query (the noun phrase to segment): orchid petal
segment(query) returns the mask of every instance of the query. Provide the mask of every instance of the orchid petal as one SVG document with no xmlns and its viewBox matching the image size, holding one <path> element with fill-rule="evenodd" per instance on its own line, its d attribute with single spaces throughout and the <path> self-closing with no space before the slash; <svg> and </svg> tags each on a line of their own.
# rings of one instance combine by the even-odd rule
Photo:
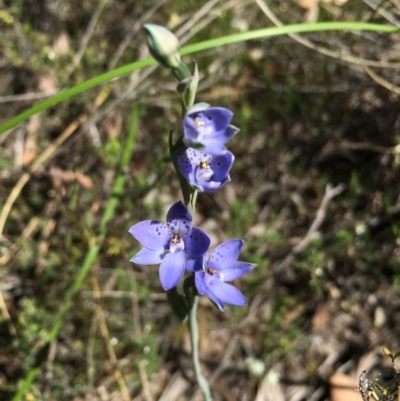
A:
<svg viewBox="0 0 400 401">
<path fill-rule="evenodd" d="M 207 285 L 209 290 L 209 298 L 211 293 L 221 301 L 228 304 L 239 306 L 243 306 L 247 304 L 247 300 L 244 296 L 237 288 L 230 284 L 228 284 L 214 277 Z"/>
<path fill-rule="evenodd" d="M 200 257 L 187 257 L 186 260 L 185 266 L 188 271 L 192 272 L 203 271 L 203 263 L 204 257 L 202 256 Z"/>
<path fill-rule="evenodd" d="M 194 182 L 195 180 L 195 168 L 190 162 L 187 156 L 182 156 L 178 158 L 178 164 L 180 172 L 189 183 Z"/>
<path fill-rule="evenodd" d="M 211 290 L 209 285 L 205 279 L 206 278 L 208 278 L 208 275 L 201 272 L 197 272 L 196 274 L 195 272 L 195 283 L 197 290 L 200 294 L 205 295 L 209 297 L 211 301 L 213 301 L 222 312 L 224 309 L 224 305 L 222 300 Z M 220 281 L 217 279 L 215 279 L 215 281 Z"/>
<path fill-rule="evenodd" d="M 231 268 L 233 264 L 237 259 L 244 243 L 242 240 L 237 239 L 233 239 L 225 242 L 216 247 L 212 252 L 208 266 L 213 269 L 222 270 Z"/>
<path fill-rule="evenodd" d="M 192 217 L 188 210 L 181 202 L 177 202 L 170 208 L 167 214 L 167 225 L 173 235 L 177 235 L 182 238 L 185 236 L 190 229 L 192 225 Z"/>
<path fill-rule="evenodd" d="M 244 262 L 242 262 L 238 261 L 240 262 L 235 262 L 231 267 L 231 268 L 224 269 L 219 271 L 219 276 L 222 281 L 232 281 L 237 279 L 241 277 L 251 271 L 255 266 L 256 265 Z"/>
<path fill-rule="evenodd" d="M 214 156 L 210 162 L 210 166 L 214 173 L 212 179 L 215 181 L 222 181 L 226 180 L 229 175 L 229 172 L 232 166 L 234 160 L 234 156 L 231 152 L 227 151 L 227 152 L 221 155 Z"/>
<path fill-rule="evenodd" d="M 157 250 L 164 249 L 169 243 L 172 237 L 172 235 L 170 231 L 166 225 L 154 220 L 147 220 L 138 223 L 133 226 L 129 229 L 130 234 L 137 240 L 145 247 L 152 250 Z"/>
<path fill-rule="evenodd" d="M 183 239 L 185 244 L 185 251 L 192 256 L 197 257 L 203 256 L 208 250 L 211 244 L 211 239 L 206 232 L 199 228 L 191 228 Z"/>
<path fill-rule="evenodd" d="M 153 250 L 143 247 L 133 258 L 132 256 L 131 261 L 137 264 L 147 265 L 160 264 L 165 254 L 165 251 L 161 249 Z"/>
<path fill-rule="evenodd" d="M 214 126 L 216 132 L 217 131 L 224 130 L 229 124 L 233 116 L 233 113 L 229 110 L 225 108 L 219 107 L 210 107 L 202 112 L 203 115 L 210 120 L 211 120 Z"/>
<path fill-rule="evenodd" d="M 208 295 L 208 288 L 205 282 L 204 277 L 205 273 L 201 271 L 195 273 L 195 282 L 196 288 L 200 295 Z"/>
<path fill-rule="evenodd" d="M 178 251 L 180 252 L 167 253 L 161 263 L 159 273 L 161 284 L 164 289 L 168 290 L 176 286 L 179 282 L 183 276 L 185 269 L 185 255 L 183 251 Z"/>
</svg>

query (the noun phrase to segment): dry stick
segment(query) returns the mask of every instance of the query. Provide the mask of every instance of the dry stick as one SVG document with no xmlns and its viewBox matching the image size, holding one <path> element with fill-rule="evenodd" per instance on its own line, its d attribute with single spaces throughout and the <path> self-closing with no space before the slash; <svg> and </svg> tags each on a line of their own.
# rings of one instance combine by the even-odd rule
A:
<svg viewBox="0 0 400 401">
<path fill-rule="evenodd" d="M 20 246 L 19 244 L 26 240 L 30 237 L 37 227 L 40 220 L 36 217 L 33 217 L 24 229 L 21 235 L 10 247 L 0 258 L 0 266 L 2 266 L 6 264 L 10 259 L 18 250 Z"/>
<path fill-rule="evenodd" d="M 354 57 L 353 56 L 341 54 L 338 52 L 330 50 L 324 47 L 315 45 L 314 43 L 298 34 L 293 33 L 289 33 L 288 36 L 303 45 L 309 48 L 327 56 L 334 58 L 336 58 L 349 63 L 365 66 L 385 68 L 400 68 L 400 63 L 388 63 Z M 282 26 L 284 25 L 276 16 L 266 4 L 261 0 L 254 0 L 267 17 L 277 26 Z"/>
<path fill-rule="evenodd" d="M 190 31 L 186 36 L 182 36 L 180 42 L 185 43 L 193 36 L 198 32 L 205 27 L 209 26 L 211 21 L 220 16 L 224 12 L 230 9 L 235 7 L 237 5 L 243 6 L 252 2 L 254 0 L 232 0 L 224 3 L 217 9 L 211 11 L 206 14 L 206 18 L 198 22 L 196 26 L 191 26 Z"/>
<path fill-rule="evenodd" d="M 203 17 L 207 15 L 211 10 L 220 0 L 210 0 L 200 9 L 175 33 L 178 38 L 180 38 L 180 42 L 181 44 L 185 42 L 186 41 L 182 40 L 182 36 L 187 32 L 192 31 L 194 24 L 198 22 Z M 187 39 L 184 40 L 188 40 L 188 37 Z"/>
<path fill-rule="evenodd" d="M 7 322 L 8 326 L 8 329 L 11 335 L 16 336 L 17 334 L 15 327 L 12 322 L 10 314 L 9 314 L 7 306 L 3 297 L 3 295 L 1 291 L 0 292 L 0 306 L 1 312 L 3 319 Z"/>
<path fill-rule="evenodd" d="M 35 161 L 31 166 L 28 173 L 24 173 L 14 187 L 7 199 L 0 213 L 0 238 L 2 237 L 2 233 L 8 216 L 14 203 L 25 185 L 29 180 L 32 174 L 38 170 L 40 166 L 52 157 L 56 151 L 62 144 L 66 140 L 87 120 L 87 115 L 82 114 L 66 128 L 63 132 Z M 9 324 L 9 330 L 11 334 L 16 334 L 15 328 L 11 322 L 11 319 L 1 291 L 0 292 L 0 309 L 3 317 Z M 103 90 L 97 97 L 94 103 L 96 107 L 100 106 L 106 99 L 108 95 L 108 90 Z M 37 222 L 33 218 L 20 237 L 24 238 L 30 235 L 31 225 L 32 222 Z M 9 250 L 0 260 L 0 266 L 6 263 L 12 255 Z M 34 224 L 36 228 L 38 222 Z"/>
<path fill-rule="evenodd" d="M 101 333 L 106 344 L 107 353 L 112 364 L 115 368 L 114 372 L 114 376 L 117 381 L 120 388 L 122 397 L 124 401 L 131 401 L 130 395 L 123 376 L 121 372 L 118 368 L 118 360 L 111 342 L 109 331 L 106 322 L 103 309 L 101 305 L 101 291 L 97 278 L 92 278 L 92 284 L 95 295 L 95 299 L 98 303 L 96 311 L 96 317 L 97 317 Z"/>
<path fill-rule="evenodd" d="M 98 20 L 103 9 L 110 0 L 101 0 L 93 14 L 90 21 L 85 33 L 81 41 L 80 46 L 78 51 L 75 55 L 73 59 L 72 64 L 68 70 L 67 69 L 65 80 L 67 81 L 79 64 L 85 52 L 89 42 L 93 34 L 95 26 Z"/>
<path fill-rule="evenodd" d="M 320 206 L 316 214 L 316 216 L 312 224 L 306 234 L 300 242 L 292 250 L 286 257 L 278 266 L 275 270 L 275 272 L 280 272 L 288 267 L 295 257 L 298 254 L 304 250 L 309 244 L 314 237 L 317 232 L 325 219 L 328 207 L 331 200 L 338 195 L 343 192 L 344 188 L 343 184 L 338 185 L 337 187 L 333 187 L 329 184 L 325 188 L 325 193 Z"/>
<path fill-rule="evenodd" d="M 140 360 L 138 364 L 140 377 L 141 379 L 143 391 L 143 396 L 145 400 L 146 401 L 153 401 L 153 398 L 151 393 L 148 379 L 147 375 L 146 370 L 147 361 L 143 360 Z"/>
<path fill-rule="evenodd" d="M 56 89 L 52 91 L 33 92 L 29 92 L 27 93 L 14 95 L 0 96 L 0 103 L 8 103 L 22 101 L 29 101 L 36 100 L 52 96 L 57 94 L 61 92 L 63 89 Z"/>
<path fill-rule="evenodd" d="M 305 249 L 313 238 L 314 234 L 318 231 L 325 219 L 330 201 L 344 190 L 344 186 L 341 184 L 336 187 L 332 187 L 329 183 L 326 188 L 324 196 L 318 209 L 315 218 L 306 234 L 299 244 L 293 248 L 291 252 L 287 256 L 274 270 L 275 273 L 281 271 L 290 264 L 298 253 Z M 237 331 L 230 342 L 229 347 L 221 363 L 212 376 L 211 381 L 214 382 L 224 371 L 230 364 L 230 358 L 237 345 L 240 335 L 239 333 L 241 329 L 253 321 L 254 321 L 259 307 L 263 301 L 265 294 L 269 294 L 270 291 L 274 284 L 274 277 L 270 276 L 266 281 L 252 302 L 248 315 L 241 321 L 236 330 Z"/>
<path fill-rule="evenodd" d="M 86 354 L 87 366 L 87 378 L 90 391 L 93 392 L 94 388 L 94 376 L 95 368 L 94 359 L 94 355 L 95 337 L 97 329 L 97 323 L 95 318 L 93 318 L 90 326 L 88 338 Z"/>
<path fill-rule="evenodd" d="M 39 222 L 39 218 L 33 217 L 23 231 L 20 238 L 12 245 L 5 254 L 0 257 L 0 266 L 4 265 L 17 251 L 22 240 L 26 240 L 34 232 L 37 227 Z M 17 335 L 16 329 L 12 322 L 11 318 L 1 290 L 0 291 L 0 309 L 3 319 L 7 322 L 9 333 L 14 336 Z"/>
<path fill-rule="evenodd" d="M 397 94 L 400 94 L 400 87 L 397 86 L 391 83 L 378 75 L 372 70 L 366 66 L 364 66 L 365 71 L 366 71 L 371 78 L 376 82 L 387 89 Z"/>
<path fill-rule="evenodd" d="M 129 32 L 120 44 L 112 57 L 107 69 L 111 70 L 115 67 L 121 57 L 129 44 L 138 31 L 141 29 L 142 24 L 150 18 L 167 0 L 161 0 L 148 10 L 138 19 L 134 23 L 132 27 L 130 27 Z"/>
<path fill-rule="evenodd" d="M 87 115 L 83 114 L 74 121 L 68 125 L 68 126 L 58 138 L 44 151 L 41 154 L 33 163 L 29 169 L 29 172 L 23 174 L 9 195 L 4 205 L 0 215 L 0 238 L 1 238 L 6 220 L 16 199 L 25 185 L 29 180 L 32 174 L 38 170 L 40 166 L 53 156 L 55 152 L 65 140 L 69 138 L 76 130 L 80 126 L 86 121 Z"/>
<path fill-rule="evenodd" d="M 369 0 L 364 0 L 362 1 L 375 11 L 392 24 L 398 27 L 400 27 L 400 21 L 391 14 L 388 11 L 384 9 L 378 4 L 373 1 Z"/>
<path fill-rule="evenodd" d="M 29 172 L 22 175 L 16 185 L 11 192 L 6 201 L 0 214 L 0 239 L 2 236 L 4 226 L 8 216 L 15 201 L 23 188 L 30 178 L 32 174 L 38 170 L 41 166 L 51 158 L 62 144 L 89 118 L 86 114 L 82 114 L 78 118 L 68 125 L 66 129 L 62 133 L 46 150 L 42 152 L 36 160 L 32 164 L 29 169 Z M 105 88 L 96 98 L 94 102 L 95 108 L 98 108 L 107 98 L 109 94 L 109 88 Z"/>
</svg>

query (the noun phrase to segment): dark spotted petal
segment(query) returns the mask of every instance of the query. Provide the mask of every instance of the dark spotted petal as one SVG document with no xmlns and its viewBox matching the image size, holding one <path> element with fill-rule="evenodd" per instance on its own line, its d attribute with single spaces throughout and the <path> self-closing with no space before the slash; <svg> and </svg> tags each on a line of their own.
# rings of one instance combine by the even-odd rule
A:
<svg viewBox="0 0 400 401">
<path fill-rule="evenodd" d="M 202 114 L 212 122 L 214 126 L 215 131 L 218 132 L 226 129 L 230 122 L 233 116 L 233 113 L 229 110 L 225 108 L 219 107 L 210 107 L 202 112 Z"/>
<path fill-rule="evenodd" d="M 206 254 L 211 244 L 211 239 L 206 232 L 199 228 L 192 228 L 183 239 L 185 244 L 185 251 L 191 256 L 198 257 L 202 256 Z"/>
<path fill-rule="evenodd" d="M 232 166 L 234 160 L 234 156 L 231 152 L 227 151 L 223 154 L 218 155 L 214 155 L 210 163 L 210 166 L 214 173 L 212 177 L 213 182 L 214 181 L 224 182 L 228 181 L 229 176 L 229 172 Z"/>
<path fill-rule="evenodd" d="M 178 163 L 179 169 L 181 173 L 189 183 L 195 182 L 195 168 L 191 163 L 187 156 L 182 156 L 178 158 Z"/>
<path fill-rule="evenodd" d="M 234 239 L 225 242 L 216 247 L 212 252 L 208 266 L 214 269 L 218 270 L 222 270 L 231 268 L 236 261 L 238 257 L 244 242 L 238 239 Z"/>
<path fill-rule="evenodd" d="M 179 235 L 182 239 L 190 229 L 192 225 L 192 217 L 188 210 L 181 202 L 177 202 L 170 208 L 167 214 L 167 225 L 171 232 L 175 235 L 175 234 Z"/>
</svg>

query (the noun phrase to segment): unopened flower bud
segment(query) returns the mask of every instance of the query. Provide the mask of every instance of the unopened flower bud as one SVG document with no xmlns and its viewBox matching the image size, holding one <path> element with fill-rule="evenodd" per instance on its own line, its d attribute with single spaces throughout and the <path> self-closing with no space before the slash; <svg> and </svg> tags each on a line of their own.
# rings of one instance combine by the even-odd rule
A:
<svg viewBox="0 0 400 401">
<path fill-rule="evenodd" d="M 164 27 L 156 24 L 146 24 L 142 26 L 146 32 L 147 43 L 151 54 L 159 63 L 168 68 L 175 69 L 179 67 L 181 62 L 180 52 L 179 54 L 180 46 L 177 37 L 170 31 Z"/>
</svg>

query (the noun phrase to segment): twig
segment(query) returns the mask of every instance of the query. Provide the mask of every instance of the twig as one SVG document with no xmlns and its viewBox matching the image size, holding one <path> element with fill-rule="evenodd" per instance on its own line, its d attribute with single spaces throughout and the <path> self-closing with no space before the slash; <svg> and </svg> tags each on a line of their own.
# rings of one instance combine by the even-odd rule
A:
<svg viewBox="0 0 400 401">
<path fill-rule="evenodd" d="M 326 187 L 324 196 L 317 212 L 314 220 L 303 239 L 292 250 L 278 266 L 275 270 L 275 272 L 280 272 L 289 266 L 297 254 L 301 252 L 307 247 L 322 224 L 324 222 L 329 204 L 332 199 L 342 193 L 344 189 L 343 183 L 333 188 L 329 183 Z"/>
<path fill-rule="evenodd" d="M 53 96 L 61 92 L 64 89 L 55 89 L 57 90 L 50 91 L 36 92 L 32 92 L 21 94 L 13 95 L 1 96 L 0 99 L 0 103 L 8 103 L 22 101 L 26 102 L 27 101 L 35 100 Z"/>
<path fill-rule="evenodd" d="M 20 237 L 9 247 L 5 254 L 3 254 L 0 258 L 0 266 L 1 266 L 5 265 L 18 250 L 20 246 L 20 244 L 28 239 L 36 229 L 40 220 L 37 217 L 33 217 L 29 222 L 22 232 Z"/>
<path fill-rule="evenodd" d="M 24 173 L 20 178 L 8 197 L 1 211 L 0 218 L 0 239 L 8 216 L 15 201 L 18 197 L 21 191 L 30 178 L 32 174 L 38 170 L 40 166 L 52 157 L 56 151 L 66 139 L 68 139 L 76 130 L 80 126 L 86 121 L 87 115 L 82 114 L 74 121 L 68 125 L 68 126 L 60 136 L 44 151 L 40 155 L 31 166 L 28 173 Z"/>
<path fill-rule="evenodd" d="M 138 364 L 139 370 L 143 391 L 143 396 L 145 400 L 146 401 L 153 401 L 153 398 L 151 394 L 150 388 L 146 371 L 146 367 L 147 361 L 143 360 L 140 360 Z"/>
<path fill-rule="evenodd" d="M 373 1 L 369 0 L 363 0 L 365 4 L 366 4 L 375 11 L 392 24 L 398 27 L 400 27 L 400 21 L 387 11 L 384 9 L 378 4 Z"/>
<path fill-rule="evenodd" d="M 109 63 L 108 68 L 110 70 L 114 68 L 123 54 L 129 44 L 140 29 L 144 21 L 148 21 L 148 19 L 168 0 L 161 0 L 155 4 L 148 10 L 138 19 L 134 23 L 132 27 L 130 27 L 129 32 L 125 37 L 118 47 L 111 59 Z"/>
<path fill-rule="evenodd" d="M 22 175 L 6 200 L 0 214 L 0 239 L 2 236 L 3 230 L 8 216 L 15 201 L 23 188 L 30 178 L 33 173 L 37 171 L 40 167 L 52 157 L 60 146 L 89 118 L 86 114 L 81 114 L 78 118 L 69 124 L 59 137 L 44 151 L 40 155 L 32 164 L 29 169 L 29 172 Z M 109 88 L 104 88 L 95 99 L 94 103 L 94 107 L 97 108 L 106 100 L 110 92 Z"/>
<path fill-rule="evenodd" d="M 2 293 L 0 289 L 0 307 L 2 315 L 4 320 L 7 321 L 9 331 L 11 335 L 16 336 L 17 333 L 15 327 L 12 322 L 11 317 L 9 313 L 4 299 Z"/>
<path fill-rule="evenodd" d="M 397 86 L 391 83 L 378 75 L 372 70 L 366 66 L 364 66 L 365 71 L 366 71 L 371 78 L 376 82 L 387 89 L 397 94 L 400 94 L 400 87 Z"/>
<path fill-rule="evenodd" d="M 400 63 L 387 63 L 379 61 L 364 59 L 347 55 L 341 54 L 338 52 L 330 50 L 324 47 L 315 45 L 314 43 L 298 34 L 292 33 L 287 35 L 303 45 L 324 55 L 344 61 L 350 63 L 365 66 L 385 68 L 400 68 Z M 283 26 L 283 24 L 265 3 L 263 0 L 254 0 L 267 17 L 277 26 Z"/>
<path fill-rule="evenodd" d="M 344 190 L 344 186 L 341 184 L 335 187 L 334 188 L 329 183 L 326 188 L 325 193 L 314 220 L 304 237 L 298 245 L 293 248 L 280 265 L 274 269 L 274 272 L 278 273 L 288 266 L 298 253 L 305 249 L 315 234 L 319 229 L 326 217 L 327 210 L 330 202 L 333 198 L 337 196 Z M 274 286 L 275 278 L 272 274 L 270 276 L 259 290 L 251 304 L 249 312 L 245 318 L 240 323 L 237 328 L 237 333 L 233 336 L 228 349 L 224 357 L 219 366 L 215 371 L 210 380 L 210 383 L 215 382 L 229 364 L 229 362 L 240 338 L 240 334 L 239 333 L 242 328 L 254 321 L 258 309 L 265 299 L 265 294 L 269 294 Z"/>
<path fill-rule="evenodd" d="M 101 0 L 98 4 L 96 9 L 93 14 L 90 21 L 85 33 L 81 41 L 80 46 L 78 51 L 75 55 L 73 59 L 72 64 L 67 71 L 66 74 L 65 80 L 68 80 L 79 64 L 85 52 L 91 37 L 92 37 L 95 26 L 98 20 L 103 9 L 110 0 Z"/>
</svg>

